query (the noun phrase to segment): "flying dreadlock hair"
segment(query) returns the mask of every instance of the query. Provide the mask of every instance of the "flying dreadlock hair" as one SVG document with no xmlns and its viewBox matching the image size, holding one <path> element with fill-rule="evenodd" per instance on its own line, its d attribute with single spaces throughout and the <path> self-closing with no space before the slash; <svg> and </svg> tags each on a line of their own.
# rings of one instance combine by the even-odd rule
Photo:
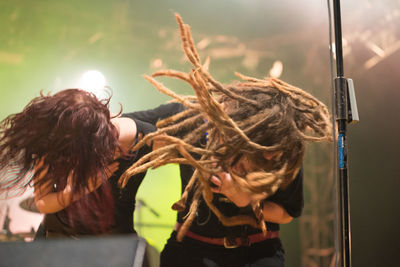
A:
<svg viewBox="0 0 400 267">
<path fill-rule="evenodd" d="M 144 77 L 163 93 L 172 97 L 185 106 L 186 110 L 157 123 L 158 131 L 148 135 L 133 148 L 138 149 L 150 140 L 165 140 L 169 145 L 157 149 L 143 157 L 129 168 L 120 179 L 120 183 L 123 187 L 133 174 L 170 163 L 191 164 L 195 170 L 179 201 L 171 207 L 180 211 L 184 210 L 189 190 L 194 190 L 194 197 L 184 223 L 178 233 L 177 239 L 181 240 L 194 219 L 201 195 L 223 224 L 229 226 L 247 224 L 260 229 L 266 234 L 266 225 L 264 221 L 260 202 L 252 203 L 256 219 L 245 215 L 226 217 L 212 204 L 213 194 L 210 187 L 209 178 L 219 172 L 228 171 L 241 190 L 250 193 L 267 193 L 267 196 L 274 194 L 278 188 L 283 188 L 292 182 L 301 167 L 305 148 L 305 141 L 328 141 L 332 139 L 330 115 L 326 106 L 316 98 L 301 89 L 274 78 L 262 79 L 251 78 L 238 73 L 235 74 L 244 81 L 226 85 L 219 83 L 208 72 L 208 62 L 202 65 L 191 35 L 189 25 L 184 24 L 179 14 L 175 14 L 180 29 L 184 52 L 194 68 L 188 73 L 171 70 L 158 71 L 151 76 L 165 76 L 178 78 L 189 83 L 197 96 L 179 96 L 151 77 Z M 243 155 L 256 164 L 257 168 L 243 177 L 231 170 L 228 159 L 238 158 Z M 204 136 L 208 132 L 208 141 L 204 146 L 199 142 Z M 267 154 L 278 154 L 269 161 L 263 156 Z"/>
</svg>

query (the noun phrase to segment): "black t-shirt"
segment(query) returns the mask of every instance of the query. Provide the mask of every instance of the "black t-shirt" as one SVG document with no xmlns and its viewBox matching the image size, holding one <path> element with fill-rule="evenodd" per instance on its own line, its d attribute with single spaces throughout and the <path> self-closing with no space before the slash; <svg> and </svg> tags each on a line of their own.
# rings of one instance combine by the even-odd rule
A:
<svg viewBox="0 0 400 267">
<path fill-rule="evenodd" d="M 131 113 L 130 113 L 132 117 L 146 123 L 149 123 L 155 126 L 158 121 L 176 114 L 184 110 L 185 109 L 183 105 L 179 103 L 170 103 L 168 104 L 163 104 L 159 106 L 156 108 L 143 111 L 139 111 Z"/>
</svg>

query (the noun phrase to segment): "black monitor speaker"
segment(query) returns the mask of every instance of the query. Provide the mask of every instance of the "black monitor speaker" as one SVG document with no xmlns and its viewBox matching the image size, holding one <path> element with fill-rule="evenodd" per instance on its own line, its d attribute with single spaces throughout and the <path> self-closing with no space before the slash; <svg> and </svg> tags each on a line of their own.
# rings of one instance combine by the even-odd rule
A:
<svg viewBox="0 0 400 267">
<path fill-rule="evenodd" d="M 100 267 L 138 267 L 147 266 L 152 267 L 150 263 L 152 260 L 147 258 L 148 245 L 145 239 L 132 235 L 125 236 L 94 237 L 76 240 L 68 239 L 40 240 L 31 242 L 0 242 L 0 266 L 15 267 L 27 266 L 38 267 L 64 267 L 69 266 Z"/>
</svg>

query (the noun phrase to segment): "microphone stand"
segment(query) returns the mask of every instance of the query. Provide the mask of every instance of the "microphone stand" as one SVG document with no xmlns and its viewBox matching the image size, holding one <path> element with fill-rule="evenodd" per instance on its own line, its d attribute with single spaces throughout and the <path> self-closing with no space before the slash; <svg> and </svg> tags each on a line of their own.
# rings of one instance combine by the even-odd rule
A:
<svg viewBox="0 0 400 267">
<path fill-rule="evenodd" d="M 155 217 L 160 217 L 160 215 L 156 210 L 151 207 L 143 200 L 139 198 L 136 199 L 137 217 L 137 223 L 135 223 L 135 225 L 139 234 L 141 233 L 141 227 L 144 226 L 145 226 L 142 222 L 142 216 L 141 212 L 143 207 L 147 208 Z M 148 224 L 147 226 L 149 226 Z"/>
<path fill-rule="evenodd" d="M 334 93 L 335 97 L 335 119 L 337 123 L 338 132 L 337 143 L 337 151 L 338 183 L 338 193 L 339 214 L 340 242 L 339 246 L 341 251 L 341 266 L 347 267 L 351 267 L 351 240 L 350 217 L 349 185 L 347 155 L 347 137 L 346 133 L 347 127 L 347 123 L 358 122 L 358 115 L 353 84 L 352 80 L 344 78 L 343 61 L 342 40 L 341 23 L 340 0 L 333 0 L 334 16 L 335 41 L 336 59 L 336 73 Z"/>
</svg>

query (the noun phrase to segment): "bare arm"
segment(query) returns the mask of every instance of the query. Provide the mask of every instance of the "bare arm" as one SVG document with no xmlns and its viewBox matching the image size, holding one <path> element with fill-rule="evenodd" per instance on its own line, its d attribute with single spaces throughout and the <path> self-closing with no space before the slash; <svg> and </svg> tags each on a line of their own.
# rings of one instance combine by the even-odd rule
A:
<svg viewBox="0 0 400 267">
<path fill-rule="evenodd" d="M 52 192 L 53 185 L 48 183 L 40 186 L 35 185 L 34 191 L 35 203 L 39 212 L 44 213 L 54 213 L 59 211 L 65 208 L 75 201 L 79 200 L 82 196 L 91 192 L 97 189 L 102 183 L 102 179 L 96 177 L 95 179 L 90 179 L 89 185 L 84 192 L 76 193 L 71 197 L 71 186 L 72 176 L 73 172 L 71 171 L 68 179 L 68 183 L 66 187 L 62 191 L 58 192 Z M 115 162 L 109 165 L 107 173 L 108 179 L 118 168 L 119 162 Z M 45 176 L 47 172 L 47 168 L 42 171 L 42 172 L 37 179 L 38 180 Z"/>
<path fill-rule="evenodd" d="M 293 217 L 289 215 L 287 211 L 280 205 L 276 203 L 270 201 L 264 200 L 263 203 L 264 207 L 263 208 L 263 216 L 265 221 L 267 221 L 280 224 L 285 224 L 290 223 L 293 219 Z"/>
<path fill-rule="evenodd" d="M 118 118 L 113 118 L 111 121 L 116 128 L 117 128 L 119 135 L 119 136 L 118 140 L 122 147 L 128 150 L 132 147 L 136 139 L 137 130 L 137 126 L 134 120 L 124 117 L 116 117 Z M 118 158 L 118 155 L 114 156 Z"/>
</svg>

